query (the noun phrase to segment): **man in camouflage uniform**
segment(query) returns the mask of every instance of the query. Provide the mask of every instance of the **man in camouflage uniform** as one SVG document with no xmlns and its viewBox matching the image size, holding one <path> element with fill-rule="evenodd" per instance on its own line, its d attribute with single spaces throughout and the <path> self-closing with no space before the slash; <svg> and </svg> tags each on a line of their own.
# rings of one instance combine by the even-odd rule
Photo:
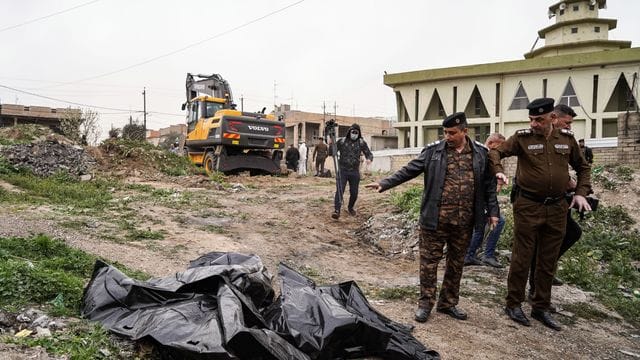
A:
<svg viewBox="0 0 640 360">
<path fill-rule="evenodd" d="M 463 267 L 464 256 L 474 227 L 483 227 L 486 221 L 485 208 L 488 210 L 489 220 L 494 227 L 500 215 L 496 197 L 496 180 L 488 165 L 487 156 L 488 151 L 482 144 L 472 141 L 467 135 L 468 131 L 465 114 L 460 112 L 446 117 L 443 122 L 445 141 L 440 141 L 427 145 L 420 155 L 390 177 L 365 186 L 382 192 L 424 173 L 424 191 L 419 222 L 421 231 L 420 250 L 420 299 L 414 319 L 419 322 L 426 322 L 435 303 L 437 279 L 437 265 L 443 257 L 443 246 L 447 245 L 446 269 L 437 304 L 437 310 L 460 320 L 468 319 L 466 313 L 456 307 L 459 299 L 459 288 Z"/>
<path fill-rule="evenodd" d="M 560 327 L 550 315 L 549 310 L 552 281 L 561 244 L 565 233 L 567 214 L 569 204 L 565 200 L 565 192 L 569 179 L 568 164 L 576 171 L 578 178 L 575 195 L 570 206 L 576 205 L 579 210 L 591 210 L 585 196 L 590 192 L 590 167 L 581 154 L 579 147 L 570 130 L 562 129 L 553 129 L 552 125 L 556 115 L 552 112 L 554 99 L 543 98 L 532 101 L 527 107 L 529 111 L 530 129 L 519 130 L 496 149 L 490 151 L 489 158 L 497 178 L 507 183 L 500 160 L 505 157 L 518 156 L 516 183 L 519 189 L 513 205 L 514 219 L 514 241 L 508 279 L 508 289 L 505 312 L 513 320 L 525 326 L 531 326 L 520 305 L 524 301 L 527 278 L 534 251 L 536 252 L 535 280 L 531 316 L 553 330 L 560 330 Z"/>
</svg>

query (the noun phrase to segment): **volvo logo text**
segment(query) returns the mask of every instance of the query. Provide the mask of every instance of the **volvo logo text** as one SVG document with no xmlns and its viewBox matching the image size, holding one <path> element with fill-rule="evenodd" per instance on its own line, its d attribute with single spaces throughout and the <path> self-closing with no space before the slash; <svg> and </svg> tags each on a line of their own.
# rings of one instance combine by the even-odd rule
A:
<svg viewBox="0 0 640 360">
<path fill-rule="evenodd" d="M 248 125 L 249 130 L 260 131 L 267 132 L 269 131 L 269 127 L 262 126 L 258 126 Z"/>
</svg>

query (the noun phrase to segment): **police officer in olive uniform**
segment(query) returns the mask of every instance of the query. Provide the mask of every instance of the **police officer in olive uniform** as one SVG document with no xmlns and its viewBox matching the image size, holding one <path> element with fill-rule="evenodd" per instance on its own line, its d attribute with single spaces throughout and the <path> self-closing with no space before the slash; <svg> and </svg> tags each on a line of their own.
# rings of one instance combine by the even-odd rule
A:
<svg viewBox="0 0 640 360">
<path fill-rule="evenodd" d="M 460 112 L 449 116 L 443 122 L 445 141 L 440 141 L 427 145 L 420 155 L 390 177 L 365 186 L 381 192 L 424 174 L 424 193 L 422 200 L 420 215 L 420 299 L 414 320 L 425 323 L 436 301 L 437 267 L 443 256 L 443 246 L 447 244 L 446 270 L 438 299 L 437 310 L 459 320 L 467 319 L 466 313 L 457 308 L 464 258 L 471 236 L 473 228 L 483 228 L 487 219 L 484 208 L 488 209 L 489 219 L 493 227 L 497 224 L 499 213 L 496 196 L 496 178 L 490 170 L 487 158 L 488 149 L 481 144 L 473 141 L 466 135 L 468 131 L 465 114 Z"/>
<path fill-rule="evenodd" d="M 514 241 L 508 279 L 508 291 L 505 311 L 511 319 L 525 326 L 531 326 L 520 305 L 524 301 L 527 278 L 534 251 L 537 258 L 535 270 L 535 291 L 533 295 L 531 316 L 554 330 L 560 330 L 560 327 L 551 316 L 549 311 L 552 281 L 560 248 L 565 232 L 568 207 L 574 205 L 580 210 L 591 210 L 585 197 L 590 191 L 590 167 L 581 154 L 580 149 L 571 131 L 564 129 L 553 129 L 552 125 L 555 115 L 552 111 L 554 99 L 543 98 L 532 101 L 527 107 L 529 111 L 530 129 L 519 130 L 496 149 L 490 150 L 489 159 L 497 178 L 507 183 L 508 179 L 504 174 L 500 159 L 505 157 L 518 156 L 515 185 L 519 188 L 513 207 L 514 217 Z M 578 177 L 575 195 L 570 205 L 563 199 L 569 178 L 568 165 L 572 166 Z"/>
</svg>

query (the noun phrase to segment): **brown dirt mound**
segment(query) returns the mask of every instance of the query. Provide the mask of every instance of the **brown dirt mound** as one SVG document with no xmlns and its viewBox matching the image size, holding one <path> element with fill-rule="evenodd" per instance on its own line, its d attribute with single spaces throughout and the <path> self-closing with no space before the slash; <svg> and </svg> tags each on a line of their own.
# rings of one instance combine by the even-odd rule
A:
<svg viewBox="0 0 640 360">
<path fill-rule="evenodd" d="M 158 180 L 170 175 L 187 175 L 191 174 L 195 171 L 187 159 L 168 152 L 153 145 L 136 141 L 122 140 L 110 140 L 105 141 L 97 147 L 88 148 L 87 151 L 96 159 L 97 165 L 97 173 L 101 175 L 121 178 L 128 177 L 133 177 L 151 180 Z"/>
</svg>

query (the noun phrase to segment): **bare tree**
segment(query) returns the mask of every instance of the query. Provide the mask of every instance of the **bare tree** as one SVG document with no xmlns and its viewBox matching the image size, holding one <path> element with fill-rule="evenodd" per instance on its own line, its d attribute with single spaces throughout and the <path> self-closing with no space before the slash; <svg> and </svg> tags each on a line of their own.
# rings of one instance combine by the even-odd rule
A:
<svg viewBox="0 0 640 360">
<path fill-rule="evenodd" d="M 99 124 L 99 114 L 91 109 L 74 109 L 70 107 L 63 112 L 60 121 L 60 126 L 62 134 L 72 141 L 86 145 L 90 144 L 94 146 L 97 142 L 101 132 Z"/>
<path fill-rule="evenodd" d="M 97 112 L 90 109 L 85 109 L 82 114 L 83 120 L 81 124 L 79 129 L 81 137 L 82 142 L 86 145 L 96 145 L 101 134 L 101 130 L 99 124 L 99 115 Z"/>
</svg>

